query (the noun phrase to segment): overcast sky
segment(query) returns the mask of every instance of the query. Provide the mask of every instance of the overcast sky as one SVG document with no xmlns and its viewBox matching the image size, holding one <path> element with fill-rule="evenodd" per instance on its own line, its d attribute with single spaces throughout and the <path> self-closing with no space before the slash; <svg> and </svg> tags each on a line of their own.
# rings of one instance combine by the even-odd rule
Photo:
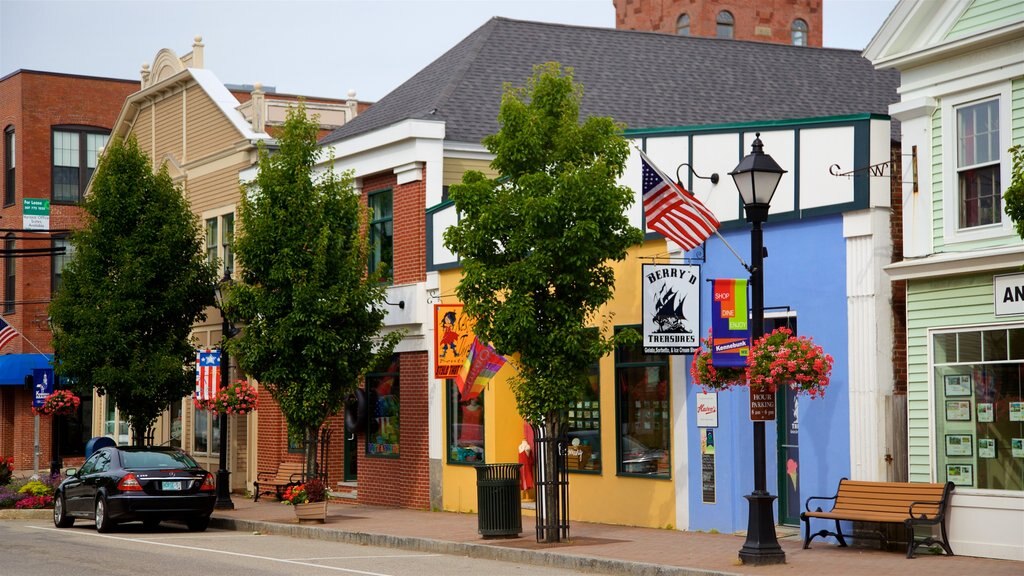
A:
<svg viewBox="0 0 1024 576">
<path fill-rule="evenodd" d="M 138 80 L 141 64 L 151 63 L 157 51 L 167 47 L 180 56 L 190 51 L 194 36 L 202 36 L 205 47 L 205 64 L 223 83 L 246 84 L 260 82 L 286 93 L 343 98 L 349 89 L 355 89 L 360 100 L 377 101 L 493 16 L 614 28 L 613 0 L 292 0 L 288 1 L 108 0 L 0 0 L 0 78 L 18 69 L 26 69 Z M 824 46 L 863 50 L 896 4 L 896 0 L 824 0 Z"/>
</svg>

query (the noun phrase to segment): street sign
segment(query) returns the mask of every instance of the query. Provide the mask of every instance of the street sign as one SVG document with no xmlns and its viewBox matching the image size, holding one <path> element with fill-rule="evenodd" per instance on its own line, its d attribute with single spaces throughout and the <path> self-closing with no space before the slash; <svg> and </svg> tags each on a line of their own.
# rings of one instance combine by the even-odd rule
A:
<svg viewBox="0 0 1024 576">
<path fill-rule="evenodd" d="M 50 199 L 28 198 L 23 198 L 23 228 L 26 230 L 49 230 L 50 226 Z"/>
<path fill-rule="evenodd" d="M 768 392 L 757 390 L 750 388 L 750 417 L 752 421 L 772 421 L 776 418 L 775 395 L 773 392 Z"/>
</svg>

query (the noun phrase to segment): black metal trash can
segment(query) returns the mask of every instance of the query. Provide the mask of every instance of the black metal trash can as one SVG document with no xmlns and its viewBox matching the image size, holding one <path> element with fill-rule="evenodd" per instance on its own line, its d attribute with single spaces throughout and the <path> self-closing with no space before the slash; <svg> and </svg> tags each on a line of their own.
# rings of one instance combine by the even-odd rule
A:
<svg viewBox="0 0 1024 576">
<path fill-rule="evenodd" d="M 478 532 L 485 537 L 504 537 L 519 536 L 522 531 L 522 521 L 520 487 L 520 472 L 521 464 L 488 464 L 475 466 L 477 473 L 478 507 Z"/>
</svg>

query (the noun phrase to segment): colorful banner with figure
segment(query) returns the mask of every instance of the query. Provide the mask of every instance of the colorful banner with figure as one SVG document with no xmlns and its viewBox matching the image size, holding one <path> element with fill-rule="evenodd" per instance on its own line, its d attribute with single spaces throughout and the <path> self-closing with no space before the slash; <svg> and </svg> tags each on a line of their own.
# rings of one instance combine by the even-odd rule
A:
<svg viewBox="0 0 1024 576">
<path fill-rule="evenodd" d="M 507 360 L 502 355 L 498 354 L 494 348 L 481 342 L 474 337 L 471 349 L 463 366 L 456 376 L 456 384 L 463 400 L 468 400 L 479 395 L 487 383 L 501 368 Z"/>
<path fill-rule="evenodd" d="M 712 315 L 712 337 L 711 356 L 712 364 L 717 367 L 745 367 L 750 345 L 750 328 L 748 320 L 747 279 L 714 279 L 713 284 Z"/>
<path fill-rule="evenodd" d="M 434 377 L 440 379 L 454 378 L 461 369 L 469 352 L 473 339 L 472 329 L 474 324 L 468 316 L 463 314 L 463 304 L 436 304 L 434 308 L 435 360 L 435 370 Z"/>
</svg>

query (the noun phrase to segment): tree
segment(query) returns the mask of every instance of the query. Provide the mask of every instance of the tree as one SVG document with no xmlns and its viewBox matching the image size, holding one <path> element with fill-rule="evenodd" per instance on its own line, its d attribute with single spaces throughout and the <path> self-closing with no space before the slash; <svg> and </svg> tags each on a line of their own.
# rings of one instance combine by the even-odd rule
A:
<svg viewBox="0 0 1024 576">
<path fill-rule="evenodd" d="M 87 221 L 85 227 L 71 235 L 74 257 L 63 271 L 63 281 L 48 309 L 54 326 L 55 372 L 70 377 L 81 394 L 94 389 L 114 403 L 131 428 L 135 445 L 142 445 L 153 422 L 174 401 L 179 401 L 195 388 L 195 349 L 190 337 L 193 323 L 205 319 L 205 307 L 213 304 L 214 267 L 204 259 L 201 228 L 185 197 L 163 167 L 155 174 L 150 161 L 133 138 L 126 141 L 115 139 L 105 149 L 83 206 Z"/>
<path fill-rule="evenodd" d="M 613 119 L 593 117 L 578 121 L 583 88 L 574 82 L 572 69 L 549 63 L 537 66 L 525 89 L 505 85 L 499 115 L 500 131 L 483 139 L 499 177 L 491 179 L 476 171 L 465 172 L 461 184 L 453 186 L 449 193 L 460 215 L 459 223 L 445 231 L 445 245 L 460 255 L 464 276 L 455 291 L 476 323 L 475 332 L 482 341 L 491 341 L 499 352 L 512 355 L 517 372 L 510 380 L 520 414 L 546 438 L 559 437 L 566 409 L 581 396 L 587 368 L 622 341 L 636 341 L 636 333 L 607 334 L 593 329 L 600 307 L 612 298 L 615 278 L 609 262 L 624 260 L 628 247 L 642 243 L 642 231 L 630 225 L 624 211 L 634 201 L 631 189 L 616 184 L 628 156 L 628 144 Z M 537 498 L 549 498 L 547 510 L 555 510 L 555 488 L 549 485 Z M 554 471 L 554 453 L 547 454 L 552 459 L 538 464 Z M 557 528 L 548 529 L 548 541 L 557 540 Z"/>
<path fill-rule="evenodd" d="M 1011 171 L 1011 183 L 1006 187 L 1003 197 L 1006 213 L 1014 224 L 1017 234 L 1024 240 L 1024 145 L 1015 145 L 1009 149 L 1012 158 Z"/>
<path fill-rule="evenodd" d="M 245 187 L 239 210 L 241 229 L 234 244 L 242 269 L 240 282 L 229 287 L 226 306 L 229 317 L 246 325 L 240 337 L 230 340 L 229 349 L 238 358 L 239 366 L 265 386 L 282 410 L 292 434 L 305 436 L 307 471 L 316 475 L 317 431 L 328 417 L 338 412 L 363 375 L 379 362 L 390 358 L 402 334 L 395 332 L 381 335 L 386 314 L 383 305 L 387 293 L 381 269 L 367 274 L 368 246 L 365 234 L 368 212 L 355 191 L 349 174 L 336 175 L 331 169 L 315 177 L 313 171 L 321 151 L 316 145 L 317 123 L 307 118 L 303 103 L 289 111 L 279 138 L 280 149 L 273 154 L 261 147 L 258 176 Z"/>
</svg>

